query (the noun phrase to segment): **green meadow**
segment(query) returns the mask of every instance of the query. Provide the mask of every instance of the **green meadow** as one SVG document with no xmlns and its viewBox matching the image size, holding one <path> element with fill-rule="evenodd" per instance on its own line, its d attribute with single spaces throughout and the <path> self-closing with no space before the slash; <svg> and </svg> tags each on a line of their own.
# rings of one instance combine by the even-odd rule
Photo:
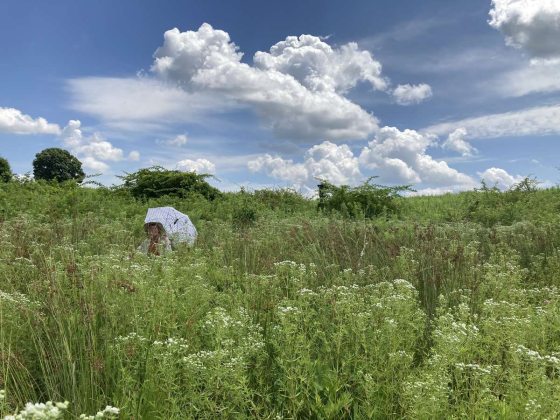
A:
<svg viewBox="0 0 560 420">
<path fill-rule="evenodd" d="M 55 184 L 19 180 L 0 185 L 0 390 L 0 415 L 7 416 L 24 410 L 26 403 L 59 402 L 63 418 L 93 417 L 107 406 L 119 408 L 120 414 L 102 413 L 97 418 L 118 416 L 123 419 L 248 418 L 277 419 L 393 419 L 504 418 L 553 419 L 560 413 L 560 189 L 535 190 L 530 184 L 502 193 L 490 188 L 458 194 L 429 197 L 395 197 L 397 211 L 368 218 L 346 211 L 319 212 L 316 203 L 287 190 L 226 193 L 210 201 L 198 195 L 137 200 L 126 189 L 84 188 L 73 183 Z M 200 233 L 196 244 L 155 258 L 135 251 L 145 236 L 143 222 L 147 208 L 170 205 L 189 215 Z"/>
</svg>

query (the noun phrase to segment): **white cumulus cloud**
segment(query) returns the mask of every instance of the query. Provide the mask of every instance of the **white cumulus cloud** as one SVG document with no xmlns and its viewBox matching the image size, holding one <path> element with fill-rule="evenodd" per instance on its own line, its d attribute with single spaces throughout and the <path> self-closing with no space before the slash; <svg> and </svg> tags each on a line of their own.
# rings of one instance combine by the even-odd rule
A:
<svg viewBox="0 0 560 420">
<path fill-rule="evenodd" d="M 498 76 L 492 83 L 493 89 L 506 97 L 517 97 L 533 93 L 546 93 L 560 90 L 560 34 L 560 0 L 493 0 L 492 4 L 490 25 L 505 34 L 506 44 L 526 52 L 532 60 L 520 64 L 516 69 Z"/>
<path fill-rule="evenodd" d="M 384 89 L 386 85 L 380 74 L 381 67 L 368 52 L 359 50 L 355 44 L 348 44 L 338 49 L 334 49 L 320 39 L 312 36 L 290 37 L 272 47 L 269 53 L 259 52 L 255 54 L 254 67 L 241 62 L 242 54 L 231 40 L 228 33 L 214 28 L 205 22 L 197 31 L 180 32 L 177 28 L 165 32 L 163 45 L 156 50 L 152 70 L 158 77 L 177 84 L 190 92 L 213 92 L 252 108 L 273 131 L 276 135 L 297 140 L 324 137 L 335 139 L 364 138 L 377 128 L 377 118 L 343 96 L 343 92 L 361 81 L 369 82 L 375 89 Z"/>
<path fill-rule="evenodd" d="M 459 128 L 450 133 L 446 141 L 442 145 L 443 148 L 457 152 L 466 157 L 474 155 L 477 151 L 466 139 L 467 134 L 467 130 L 464 128 Z"/>
<path fill-rule="evenodd" d="M 38 118 L 32 118 L 31 116 L 24 114 L 19 110 L 14 108 L 8 108 L 0 107 L 0 132 L 3 132 L 15 134 L 51 134 L 56 135 L 60 134 L 60 127 L 56 124 L 49 123 L 46 119 L 40 117 Z"/>
<path fill-rule="evenodd" d="M 253 60 L 256 67 L 269 71 L 273 70 L 290 75 L 307 88 L 314 91 L 321 91 L 325 90 L 345 92 L 354 87 L 358 82 L 363 81 L 368 82 L 375 90 L 386 90 L 389 82 L 382 76 L 382 65 L 374 59 L 369 51 L 359 50 L 357 43 L 350 43 L 337 48 L 333 48 L 319 37 L 308 35 L 299 36 L 290 36 L 270 48 L 270 52 L 256 52 Z"/>
<path fill-rule="evenodd" d="M 365 180 L 365 173 L 379 176 L 380 182 L 391 184 L 409 183 L 430 186 L 431 191 L 458 191 L 472 188 L 477 185 L 476 181 L 466 174 L 449 167 L 446 162 L 433 159 L 426 151 L 430 146 L 435 145 L 436 137 L 419 133 L 413 130 L 402 131 L 392 127 L 383 127 L 372 141 L 356 156 L 347 144 L 338 145 L 327 141 L 309 148 L 300 162 L 268 154 L 263 155 L 249 161 L 247 166 L 251 172 L 263 172 L 273 178 L 288 182 L 300 189 L 314 188 L 318 179 L 325 179 L 337 185 L 355 185 Z"/>
<path fill-rule="evenodd" d="M 452 168 L 444 161 L 438 161 L 432 158 L 426 151 L 435 141 L 435 136 L 423 134 L 413 130 L 408 130 L 401 131 L 393 127 L 383 127 L 376 136 L 362 151 L 359 157 L 360 164 L 364 167 L 372 170 L 374 174 L 380 176 L 381 181 L 391 183 L 423 183 L 440 186 L 459 186 L 463 188 L 471 188 L 475 183 L 471 177 Z"/>
<path fill-rule="evenodd" d="M 89 137 L 84 137 L 81 128 L 81 122 L 78 120 L 70 120 L 68 124 L 63 130 L 61 135 L 64 145 L 70 148 L 72 152 L 80 155 L 89 156 L 102 160 L 117 161 L 122 160 L 123 156 L 123 152 L 122 149 L 116 148 L 109 142 L 105 140 L 97 133 L 95 133 Z"/>
<path fill-rule="evenodd" d="M 394 89 L 392 93 L 395 100 L 398 104 L 403 105 L 409 105 L 416 104 L 420 103 L 429 98 L 433 95 L 430 85 L 426 84 L 422 84 L 414 85 L 407 84 L 403 85 L 399 85 Z"/>
<path fill-rule="evenodd" d="M 78 120 L 70 120 L 62 131 L 60 136 L 63 144 L 82 161 L 84 167 L 99 171 L 106 171 L 109 167 L 104 161 L 119 161 L 123 159 L 123 150 L 115 147 L 108 141 L 103 139 L 97 132 L 88 137 L 83 135 L 81 128 L 81 122 Z M 137 155 L 132 151 L 132 158 Z"/>
<path fill-rule="evenodd" d="M 216 170 L 215 164 L 204 158 L 200 158 L 195 160 L 187 159 L 179 161 L 176 166 L 178 170 L 189 172 L 195 172 L 201 174 L 214 174 Z"/>
<path fill-rule="evenodd" d="M 103 162 L 98 160 L 91 156 L 86 156 L 79 159 L 81 160 L 82 164 L 85 169 L 90 169 L 96 172 L 105 172 L 110 168 L 107 164 Z"/>
<path fill-rule="evenodd" d="M 274 178 L 292 183 L 299 188 L 310 187 L 317 183 L 317 179 L 324 179 L 336 185 L 347 184 L 356 184 L 362 177 L 360 172 L 358 159 L 347 145 L 337 145 L 327 141 L 312 147 L 305 153 L 303 162 L 297 163 L 290 159 L 285 159 L 266 154 L 248 162 L 249 171 L 256 172 L 261 171 Z"/>
<path fill-rule="evenodd" d="M 560 14 L 560 2 L 556 0 L 492 0 L 492 6 L 489 24 L 494 28 L 502 32 L 508 45 L 526 51 L 530 56 L 540 58 L 549 58 L 560 57 Z"/>
<path fill-rule="evenodd" d="M 495 186 L 503 190 L 507 189 L 511 187 L 515 184 L 523 180 L 523 177 L 518 175 L 514 176 L 509 174 L 506 170 L 500 168 L 492 167 L 479 174 L 480 178 L 485 181 L 487 185 L 491 187 Z"/>
<path fill-rule="evenodd" d="M 97 117 L 110 127 L 130 131 L 161 130 L 171 123 L 213 124 L 218 114 L 234 110 L 250 110 L 258 116 L 264 128 L 271 130 L 275 136 L 296 142 L 321 139 L 342 140 L 366 139 L 378 129 L 378 118 L 347 97 L 351 89 L 361 84 L 369 85 L 371 90 L 393 95 L 394 90 L 388 78 L 383 75 L 381 64 L 371 53 L 352 42 L 341 45 L 331 45 L 327 39 L 311 35 L 289 36 L 273 45 L 266 51 L 257 51 L 250 62 L 242 62 L 243 54 L 227 33 L 204 22 L 197 30 L 181 31 L 175 28 L 165 32 L 162 46 L 156 49 L 149 73 L 133 78 L 88 77 L 69 80 L 67 86 L 71 96 L 70 104 L 73 109 Z M 400 103 L 417 103 L 431 96 L 431 88 L 426 84 L 397 86 L 396 94 Z"/>
</svg>

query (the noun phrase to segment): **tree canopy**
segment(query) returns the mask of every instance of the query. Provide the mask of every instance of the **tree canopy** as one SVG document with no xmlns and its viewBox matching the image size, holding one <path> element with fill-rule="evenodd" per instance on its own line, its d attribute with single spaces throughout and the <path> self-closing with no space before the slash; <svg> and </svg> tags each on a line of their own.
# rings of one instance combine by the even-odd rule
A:
<svg viewBox="0 0 560 420">
<path fill-rule="evenodd" d="M 85 174 L 82 168 L 82 163 L 74 156 L 64 149 L 56 148 L 47 148 L 37 154 L 33 162 L 33 172 L 35 179 L 40 179 L 50 181 L 56 181 L 61 182 L 69 180 L 75 180 L 79 182 L 83 181 Z"/>
<path fill-rule="evenodd" d="M 8 161 L 4 158 L 0 157 L 0 182 L 9 182 L 12 178 L 13 175 Z"/>
</svg>

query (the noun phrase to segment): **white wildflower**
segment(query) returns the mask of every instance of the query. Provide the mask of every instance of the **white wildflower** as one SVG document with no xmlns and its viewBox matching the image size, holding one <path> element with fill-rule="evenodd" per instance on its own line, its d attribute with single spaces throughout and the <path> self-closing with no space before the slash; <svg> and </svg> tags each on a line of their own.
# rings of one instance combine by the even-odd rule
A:
<svg viewBox="0 0 560 420">
<path fill-rule="evenodd" d="M 293 313 L 296 314 L 300 312 L 299 308 L 290 306 L 279 306 L 278 309 L 280 313 L 284 315 L 287 314 Z"/>
<path fill-rule="evenodd" d="M 95 415 L 89 415 L 81 414 L 79 418 L 79 419 L 84 420 L 92 420 L 107 419 L 116 418 L 119 414 L 121 409 L 107 405 L 102 411 L 98 411 Z"/>
<path fill-rule="evenodd" d="M 69 405 L 69 401 L 53 403 L 49 401 L 45 403 L 27 403 L 22 411 L 11 416 L 6 416 L 5 419 L 21 420 L 34 419 L 57 419 L 63 417 L 63 411 L 67 409 Z"/>
</svg>

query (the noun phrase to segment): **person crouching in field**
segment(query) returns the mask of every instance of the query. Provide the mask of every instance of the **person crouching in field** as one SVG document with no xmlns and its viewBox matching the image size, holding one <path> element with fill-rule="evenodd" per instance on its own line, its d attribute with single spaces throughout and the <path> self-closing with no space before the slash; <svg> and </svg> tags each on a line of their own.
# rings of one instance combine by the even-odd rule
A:
<svg viewBox="0 0 560 420">
<path fill-rule="evenodd" d="M 144 226 L 148 236 L 142 243 L 138 248 L 138 250 L 149 255 L 160 255 L 163 253 L 168 252 L 172 250 L 170 241 L 163 227 L 160 223 L 146 223 Z"/>
</svg>

